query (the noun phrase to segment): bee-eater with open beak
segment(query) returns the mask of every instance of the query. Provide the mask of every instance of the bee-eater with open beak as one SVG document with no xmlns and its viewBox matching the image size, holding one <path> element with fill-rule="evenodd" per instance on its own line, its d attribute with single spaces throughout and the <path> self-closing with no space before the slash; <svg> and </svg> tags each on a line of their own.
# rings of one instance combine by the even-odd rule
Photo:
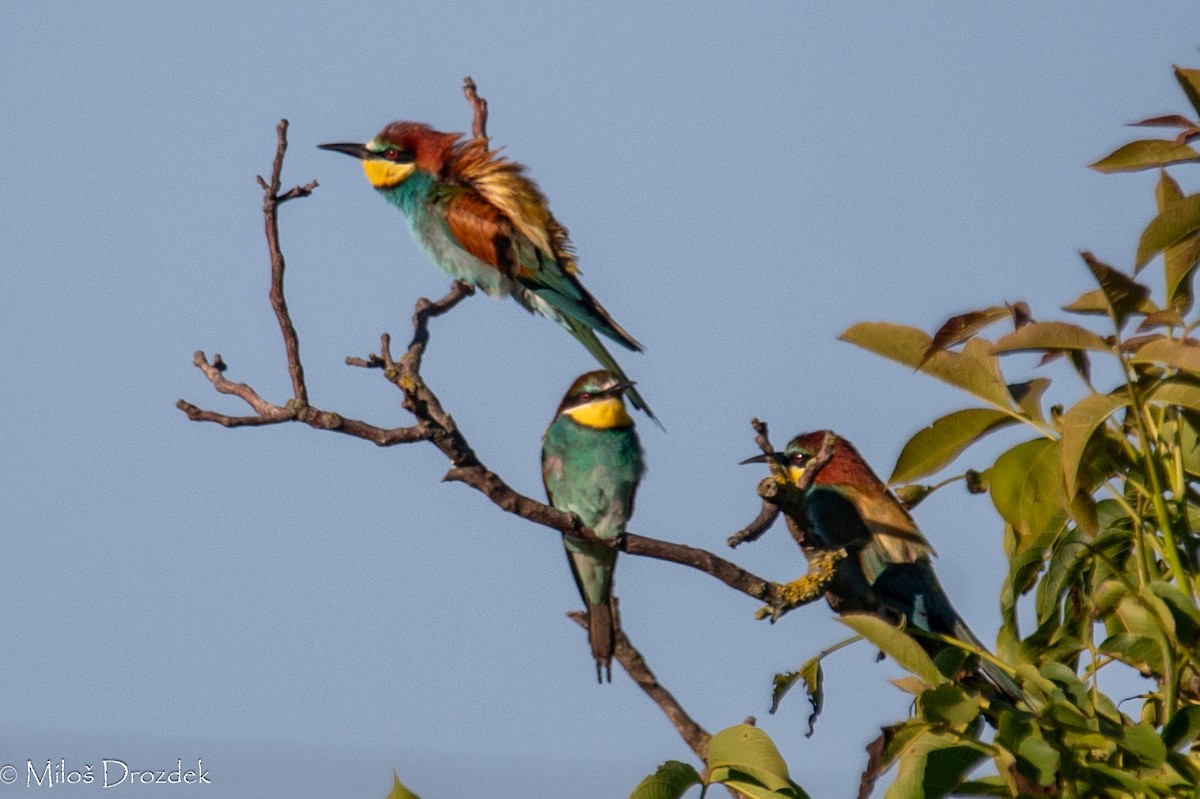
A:
<svg viewBox="0 0 1200 799">
<path fill-rule="evenodd" d="M 635 494 L 644 469 L 643 456 L 633 420 L 626 411 L 622 395 L 631 392 L 631 384 L 615 372 L 600 370 L 582 375 L 570 386 L 543 438 L 542 474 L 548 497 L 555 508 L 575 514 L 582 524 L 604 539 L 613 539 L 623 534 L 634 507 Z M 587 608 L 589 640 L 600 681 L 603 671 L 611 682 L 611 667 L 617 627 L 612 587 L 617 551 L 609 546 L 564 534 L 564 544 L 575 581 Z"/>
<path fill-rule="evenodd" d="M 393 122 L 367 144 L 337 143 L 318 145 L 323 149 L 344 153 L 360 159 L 368 181 L 405 215 L 413 236 L 433 263 L 453 277 L 468 282 L 494 297 L 510 295 L 526 309 L 549 318 L 563 326 L 608 370 L 627 380 L 625 373 L 595 334 L 600 333 L 631 350 L 640 351 L 643 347 L 617 323 L 582 284 L 567 230 L 555 219 L 539 186 L 525 175 L 525 167 L 489 151 L 484 140 L 461 141 L 461 134 L 441 132 L 419 122 Z M 655 418 L 637 390 L 627 390 L 634 406 Z"/>
<path fill-rule="evenodd" d="M 909 632 L 930 655 L 935 655 L 949 646 L 920 632 L 951 636 L 982 650 L 987 650 L 955 610 L 934 573 L 931 560 L 933 550 L 906 509 L 848 441 L 827 430 L 797 435 L 783 451 L 751 458 L 743 463 L 777 461 L 793 485 L 798 485 L 806 470 L 821 450 L 827 436 L 834 436 L 832 458 L 817 472 L 804 496 L 802 518 L 796 518 L 801 509 L 783 507 L 789 526 L 803 538 L 806 549 L 818 551 L 845 548 L 848 557 L 838 562 L 825 594 L 830 606 L 838 613 L 868 612 L 896 623 L 903 619 Z M 1000 668 L 984 659 L 979 666 L 998 690 L 1014 702 L 1025 696 L 1014 680 Z"/>
</svg>

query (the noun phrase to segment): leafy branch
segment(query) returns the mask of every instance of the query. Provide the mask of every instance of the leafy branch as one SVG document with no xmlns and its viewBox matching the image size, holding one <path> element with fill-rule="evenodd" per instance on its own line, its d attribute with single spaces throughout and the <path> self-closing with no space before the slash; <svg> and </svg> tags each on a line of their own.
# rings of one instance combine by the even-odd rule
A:
<svg viewBox="0 0 1200 799">
<path fill-rule="evenodd" d="M 1155 192 L 1157 214 L 1142 233 L 1129 273 L 1116 269 L 1087 251 L 1080 254 L 1097 287 L 1062 308 L 1071 315 L 1103 317 L 1107 329 L 1096 330 L 1076 321 L 1036 321 L 1024 302 L 952 316 L 934 335 L 893 323 L 859 323 L 841 338 L 963 390 L 980 403 L 936 419 L 906 442 L 890 480 L 906 484 L 940 472 L 988 435 L 1017 426 L 1033 432 L 984 466 L 962 474 L 973 493 L 987 493 L 1003 520 L 1009 571 L 1001 596 L 1002 624 L 998 655 L 1016 666 L 1016 676 L 1032 700 L 1028 709 L 1000 709 L 993 742 L 978 742 L 980 710 L 959 686 L 911 684 L 916 700 L 914 718 L 886 730 L 875 744 L 864 784 L 898 762 L 895 796 L 989 795 L 994 796 L 1191 796 L 1200 784 L 1200 760 L 1195 752 L 1200 725 L 1200 607 L 1197 603 L 1200 506 L 1200 343 L 1190 337 L 1200 320 L 1186 318 L 1193 305 L 1193 277 L 1200 260 L 1200 194 L 1186 196 L 1164 170 Z M 1190 143 L 1200 137 L 1200 125 L 1180 114 L 1142 120 L 1137 126 L 1178 128 L 1176 139 L 1132 141 L 1091 166 L 1104 173 L 1200 162 Z M 1071 405 L 1043 407 L 1049 377 L 1013 381 L 1001 361 L 1014 353 L 1036 353 L 1040 366 L 1065 359 L 1086 389 Z M 1151 681 L 1138 720 L 1129 717 L 1100 688 L 1100 670 L 1122 664 Z M 1200 70 L 1175 69 L 1175 76 L 1196 113 L 1200 115 Z M 1144 267 L 1162 255 L 1162 305 L 1141 278 Z M 1092 379 L 1092 359 L 1108 360 L 1118 380 L 1107 390 L 1097 389 Z M 1017 602 L 1033 593 L 1036 628 L 1023 635 L 1018 621 Z M 993 760 L 996 776 L 969 780 L 966 773 L 987 758 Z M 896 491 L 918 497 L 958 479 L 953 477 L 934 486 L 902 486 Z M 991 342 L 980 333 L 1005 319 L 1014 329 Z M 900 663 L 915 673 L 927 672 L 928 665 Z M 928 770 L 935 761 L 943 766 L 932 779 Z M 871 637 L 885 649 L 897 642 Z M 1093 640 L 1097 624 L 1108 637 Z"/>
</svg>

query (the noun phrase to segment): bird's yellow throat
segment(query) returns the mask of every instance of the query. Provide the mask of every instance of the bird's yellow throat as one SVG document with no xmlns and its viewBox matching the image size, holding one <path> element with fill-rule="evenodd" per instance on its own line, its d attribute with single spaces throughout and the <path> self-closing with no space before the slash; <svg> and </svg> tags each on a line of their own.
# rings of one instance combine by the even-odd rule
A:
<svg viewBox="0 0 1200 799">
<path fill-rule="evenodd" d="M 606 397 L 582 405 L 567 409 L 563 412 L 577 422 L 588 427 L 604 429 L 632 425 L 633 421 L 627 412 L 624 403 L 620 397 Z"/>
<path fill-rule="evenodd" d="M 367 159 L 362 161 L 364 171 L 369 182 L 376 188 L 390 188 L 397 185 L 409 177 L 415 168 L 415 163 L 395 163 L 385 160 Z"/>
</svg>

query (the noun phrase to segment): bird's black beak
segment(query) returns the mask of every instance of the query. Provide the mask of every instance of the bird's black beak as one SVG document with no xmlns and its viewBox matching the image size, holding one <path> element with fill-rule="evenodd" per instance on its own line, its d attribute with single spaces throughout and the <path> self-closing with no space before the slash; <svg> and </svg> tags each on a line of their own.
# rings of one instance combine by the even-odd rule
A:
<svg viewBox="0 0 1200 799">
<path fill-rule="evenodd" d="M 343 153 L 361 160 L 365 159 L 370 153 L 363 144 L 357 143 L 328 143 L 318 145 L 318 148 L 331 151 Z"/>
<path fill-rule="evenodd" d="M 756 463 L 767 463 L 772 460 L 781 465 L 785 464 L 785 458 L 783 453 L 779 452 L 771 452 L 758 455 L 741 461 L 739 465 L 746 465 Z"/>
<path fill-rule="evenodd" d="M 633 381 L 629 380 L 620 380 L 604 392 L 613 396 L 619 396 L 637 384 Z"/>
</svg>

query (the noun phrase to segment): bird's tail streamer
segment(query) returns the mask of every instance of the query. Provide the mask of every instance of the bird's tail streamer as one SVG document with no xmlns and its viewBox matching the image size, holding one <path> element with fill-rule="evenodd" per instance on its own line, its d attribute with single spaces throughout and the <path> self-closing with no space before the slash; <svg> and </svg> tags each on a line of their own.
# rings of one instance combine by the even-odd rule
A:
<svg viewBox="0 0 1200 799">
<path fill-rule="evenodd" d="M 1029 705 L 1030 701 L 1028 696 L 1014 679 L 1001 667 L 986 658 L 980 658 L 980 669 L 986 677 L 1000 693 L 1013 703 L 1020 701 Z M 956 618 L 954 625 L 954 636 L 960 640 L 986 652 L 988 648 L 978 639 L 961 618 Z"/>
<path fill-rule="evenodd" d="M 626 381 L 630 380 L 619 364 L 599 339 L 593 330 L 576 321 L 566 317 L 560 317 L 560 321 L 602 366 Z M 665 429 L 636 388 L 632 387 L 625 392 L 633 406 L 643 412 L 661 428 Z"/>
</svg>

